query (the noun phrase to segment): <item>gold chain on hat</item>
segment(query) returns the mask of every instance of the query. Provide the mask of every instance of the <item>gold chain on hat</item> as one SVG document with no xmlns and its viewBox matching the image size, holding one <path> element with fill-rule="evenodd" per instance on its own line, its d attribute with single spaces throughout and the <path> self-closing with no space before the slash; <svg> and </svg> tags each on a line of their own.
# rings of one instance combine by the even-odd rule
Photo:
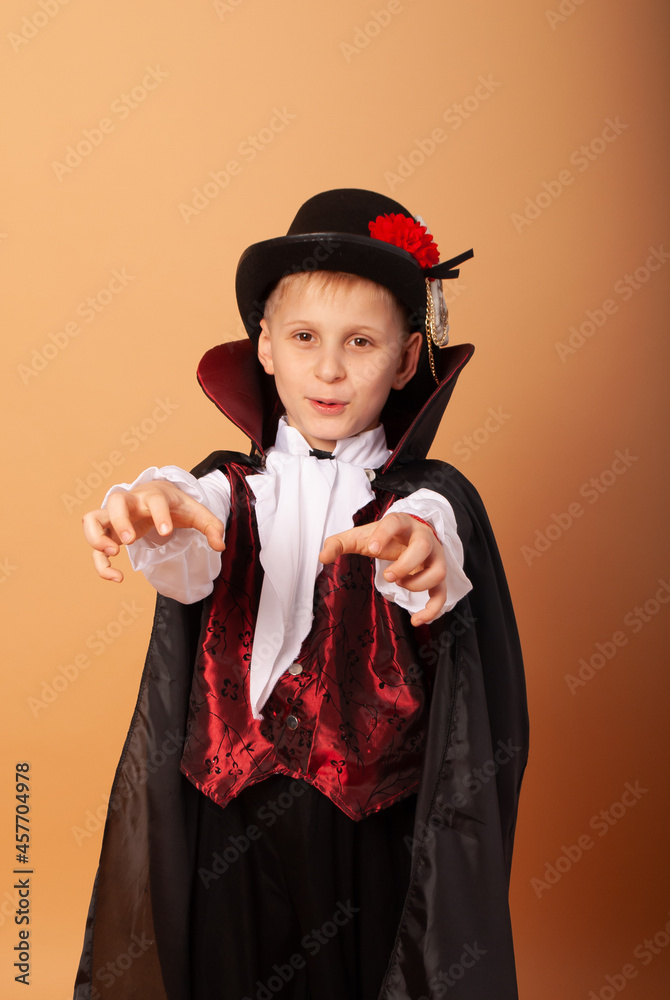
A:
<svg viewBox="0 0 670 1000">
<path fill-rule="evenodd" d="M 440 384 L 436 371 L 432 347 L 433 342 L 437 343 L 438 339 L 436 335 L 435 311 L 434 302 L 430 285 L 430 279 L 425 278 L 427 295 L 426 306 L 426 334 L 428 349 L 428 355 L 430 368 L 436 385 Z"/>
</svg>

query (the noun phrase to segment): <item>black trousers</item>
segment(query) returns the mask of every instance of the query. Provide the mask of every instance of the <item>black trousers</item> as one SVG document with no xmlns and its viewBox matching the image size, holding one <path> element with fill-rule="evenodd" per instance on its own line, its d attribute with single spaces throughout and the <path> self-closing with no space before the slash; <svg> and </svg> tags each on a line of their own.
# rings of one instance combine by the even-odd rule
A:
<svg viewBox="0 0 670 1000">
<path fill-rule="evenodd" d="M 245 790 L 222 810 L 203 794 L 200 809 L 200 835 L 192 905 L 192 1000 L 377 1000 L 401 915 L 410 875 L 410 847 L 416 802 L 415 794 L 361 821 L 352 821 L 324 795 L 306 783 L 276 774 Z"/>
</svg>

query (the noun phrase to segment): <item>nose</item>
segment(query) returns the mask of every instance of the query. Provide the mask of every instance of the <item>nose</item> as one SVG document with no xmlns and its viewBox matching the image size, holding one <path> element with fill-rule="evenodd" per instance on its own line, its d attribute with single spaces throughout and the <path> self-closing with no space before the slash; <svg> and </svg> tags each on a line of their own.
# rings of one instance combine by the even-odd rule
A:
<svg viewBox="0 0 670 1000">
<path fill-rule="evenodd" d="M 330 383 L 338 381 L 344 378 L 346 374 L 346 370 L 343 357 L 338 347 L 334 346 L 331 347 L 324 345 L 320 347 L 316 358 L 314 370 L 317 378 L 326 383 Z"/>
</svg>

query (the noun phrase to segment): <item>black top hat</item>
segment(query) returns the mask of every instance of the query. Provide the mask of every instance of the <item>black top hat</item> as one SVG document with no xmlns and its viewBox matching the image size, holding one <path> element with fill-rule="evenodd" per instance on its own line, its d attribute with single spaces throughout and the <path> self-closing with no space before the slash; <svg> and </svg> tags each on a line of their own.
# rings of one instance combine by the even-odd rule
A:
<svg viewBox="0 0 670 1000">
<path fill-rule="evenodd" d="M 441 286 L 441 280 L 458 277 L 457 265 L 473 256 L 472 249 L 440 263 L 437 247 L 423 225 L 400 204 L 383 195 L 360 189 L 337 189 L 315 195 L 301 206 L 286 236 L 255 243 L 242 253 L 236 275 L 236 293 L 241 316 L 254 349 L 257 344 L 265 303 L 272 290 L 283 276 L 297 272 L 323 270 L 346 272 L 367 278 L 390 289 L 408 309 L 412 330 L 426 331 L 426 321 L 431 326 L 430 312 L 434 312 L 429 287 Z M 401 450 L 405 459 L 415 453 L 405 444 L 411 424 L 421 423 L 421 443 L 415 456 L 424 457 L 449 399 L 457 374 L 474 349 L 468 345 L 432 351 L 431 336 L 424 336 L 417 372 L 403 388 L 391 394 L 381 415 L 391 446 Z M 205 391 L 218 401 L 221 360 L 214 350 L 205 357 L 209 360 L 199 375 Z M 258 375 L 272 384 L 266 387 L 267 396 L 272 398 L 270 425 L 276 429 L 276 413 L 281 409 L 272 378 L 264 376 L 257 361 Z"/>
<path fill-rule="evenodd" d="M 473 256 L 472 249 L 439 264 L 437 248 L 421 223 L 399 203 L 383 195 L 360 189 L 337 189 L 315 195 L 301 206 L 285 236 L 253 244 L 241 255 L 236 274 L 236 292 L 239 309 L 248 335 L 255 344 L 259 336 L 265 301 L 282 276 L 296 272 L 320 270 L 348 272 L 368 279 L 389 288 L 408 309 L 413 330 L 425 331 L 427 307 L 426 279 L 451 279 L 459 275 L 456 265 Z M 371 235 L 371 224 L 377 236 Z M 383 216 L 392 218 L 384 223 Z"/>
</svg>

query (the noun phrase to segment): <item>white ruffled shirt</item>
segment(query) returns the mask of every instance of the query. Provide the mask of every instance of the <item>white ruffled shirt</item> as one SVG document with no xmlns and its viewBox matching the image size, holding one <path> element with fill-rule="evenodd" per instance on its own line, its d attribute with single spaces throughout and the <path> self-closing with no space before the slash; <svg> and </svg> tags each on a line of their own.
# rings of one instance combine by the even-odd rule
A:
<svg viewBox="0 0 670 1000">
<path fill-rule="evenodd" d="M 313 589 L 322 565 L 317 557 L 327 537 L 353 527 L 353 515 L 374 498 L 368 473 L 382 466 L 390 454 L 382 426 L 336 442 L 332 460 L 311 456 L 309 443 L 281 417 L 274 447 L 267 450 L 265 468 L 246 477 L 255 497 L 255 510 L 261 546 L 260 557 L 264 572 L 250 668 L 250 698 L 254 718 L 261 719 L 263 707 L 280 677 L 295 659 L 312 625 Z M 211 549 L 205 536 L 195 529 L 176 529 L 165 539 L 154 530 L 128 547 L 131 565 L 143 573 L 160 594 L 190 604 L 210 594 L 221 567 L 221 554 Z M 450 610 L 473 588 L 463 570 L 463 552 L 452 507 L 443 495 L 424 488 L 392 504 L 387 512 L 412 513 L 431 524 L 443 546 L 447 564 L 447 598 L 440 614 Z M 231 510 L 231 489 L 227 478 L 219 469 L 199 479 L 175 466 L 147 469 L 131 484 L 119 484 L 108 490 L 103 507 L 110 495 L 158 479 L 173 482 L 226 524 Z M 390 562 L 376 559 L 375 587 L 387 599 L 395 602 L 412 614 L 422 609 L 428 601 L 428 592 L 411 592 L 385 580 L 383 574 Z"/>
</svg>

